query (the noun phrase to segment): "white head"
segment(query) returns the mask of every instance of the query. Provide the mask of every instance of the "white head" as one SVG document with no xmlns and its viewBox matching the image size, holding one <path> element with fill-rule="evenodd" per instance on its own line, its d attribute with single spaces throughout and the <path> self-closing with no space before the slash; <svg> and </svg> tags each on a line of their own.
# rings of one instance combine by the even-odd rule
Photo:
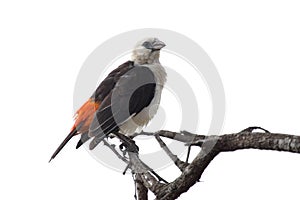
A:
<svg viewBox="0 0 300 200">
<path fill-rule="evenodd" d="M 165 46 L 167 46 L 163 42 L 156 38 L 147 38 L 137 43 L 133 51 L 132 56 L 132 60 L 133 60 L 135 64 L 143 65 L 144 64 L 148 64 L 159 63 L 159 59 L 160 49 L 161 49 Z"/>
</svg>

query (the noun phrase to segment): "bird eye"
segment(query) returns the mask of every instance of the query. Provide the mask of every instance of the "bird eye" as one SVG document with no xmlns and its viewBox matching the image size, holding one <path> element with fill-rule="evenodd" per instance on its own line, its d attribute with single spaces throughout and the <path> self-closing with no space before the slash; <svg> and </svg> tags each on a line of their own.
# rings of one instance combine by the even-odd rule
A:
<svg viewBox="0 0 300 200">
<path fill-rule="evenodd" d="M 146 41 L 141 45 L 148 49 L 151 49 L 151 43 L 147 41 Z"/>
</svg>

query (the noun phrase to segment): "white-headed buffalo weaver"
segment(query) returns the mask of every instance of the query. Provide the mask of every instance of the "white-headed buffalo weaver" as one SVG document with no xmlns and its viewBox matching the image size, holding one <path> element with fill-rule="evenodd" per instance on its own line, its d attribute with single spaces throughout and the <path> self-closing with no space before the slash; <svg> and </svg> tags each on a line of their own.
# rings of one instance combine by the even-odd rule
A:
<svg viewBox="0 0 300 200">
<path fill-rule="evenodd" d="M 162 89 L 166 80 L 166 73 L 159 61 L 160 51 L 166 44 L 156 38 L 148 38 L 137 43 L 132 53 L 132 61 L 127 61 L 111 72 L 100 84 L 93 94 L 81 107 L 75 114 L 75 122 L 70 132 L 51 157 L 50 161 L 56 157 L 56 156 L 71 138 L 76 135 L 82 135 L 75 148 L 79 148 L 84 143 L 90 139 L 92 139 L 89 147 L 92 151 L 104 138 L 111 134 L 116 136 L 126 143 L 126 138 L 142 128 L 153 118 L 157 111 L 161 96 Z"/>
</svg>

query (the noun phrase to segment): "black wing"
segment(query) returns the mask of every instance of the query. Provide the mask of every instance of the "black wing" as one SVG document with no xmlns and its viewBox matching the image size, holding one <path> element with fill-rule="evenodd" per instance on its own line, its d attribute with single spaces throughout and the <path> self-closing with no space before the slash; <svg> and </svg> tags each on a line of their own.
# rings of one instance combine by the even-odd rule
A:
<svg viewBox="0 0 300 200">
<path fill-rule="evenodd" d="M 133 68 L 133 63 L 132 61 L 128 61 L 124 63 L 117 68 L 110 72 L 108 75 L 100 84 L 91 97 L 91 99 L 95 100 L 97 102 L 101 102 L 105 99 L 115 86 L 115 85 L 122 75 L 123 75 L 131 69 Z"/>
<path fill-rule="evenodd" d="M 101 104 L 108 95 L 112 90 L 120 77 L 133 67 L 133 62 L 131 61 L 127 61 L 111 72 L 108 75 L 100 84 L 90 98 L 91 99 Z M 81 137 L 77 144 L 76 148 L 78 148 L 83 144 L 90 139 L 90 137 L 87 132 L 81 134 Z"/>
<path fill-rule="evenodd" d="M 95 137 L 90 144 L 90 149 L 93 149 L 98 144 L 110 133 L 115 133 L 119 131 L 119 126 L 131 117 L 139 113 L 141 110 L 149 105 L 154 97 L 156 84 L 154 74 L 149 68 L 141 66 L 134 66 L 132 62 L 126 63 L 122 65 L 111 73 L 101 84 L 98 88 L 95 93 L 95 99 L 103 99 L 99 108 L 96 112 L 93 120 L 90 126 L 89 137 Z M 111 91 L 107 91 L 109 87 Z M 105 82 L 105 87 L 101 85 L 104 85 Z"/>
</svg>

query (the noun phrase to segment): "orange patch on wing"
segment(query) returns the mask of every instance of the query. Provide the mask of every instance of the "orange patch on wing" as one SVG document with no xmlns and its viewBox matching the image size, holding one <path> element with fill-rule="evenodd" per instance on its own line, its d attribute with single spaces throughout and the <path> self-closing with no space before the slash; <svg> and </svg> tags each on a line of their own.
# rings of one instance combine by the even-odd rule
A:
<svg viewBox="0 0 300 200">
<path fill-rule="evenodd" d="M 81 107 L 75 114 L 75 122 L 73 127 L 72 128 L 73 131 L 76 127 L 77 128 L 78 134 L 88 131 L 90 125 L 93 119 L 94 115 L 94 114 L 99 107 L 100 105 L 100 103 L 94 102 L 94 101 L 90 99 L 85 103 L 81 106 Z M 79 124 L 81 124 L 80 126 L 79 128 Z"/>
</svg>

